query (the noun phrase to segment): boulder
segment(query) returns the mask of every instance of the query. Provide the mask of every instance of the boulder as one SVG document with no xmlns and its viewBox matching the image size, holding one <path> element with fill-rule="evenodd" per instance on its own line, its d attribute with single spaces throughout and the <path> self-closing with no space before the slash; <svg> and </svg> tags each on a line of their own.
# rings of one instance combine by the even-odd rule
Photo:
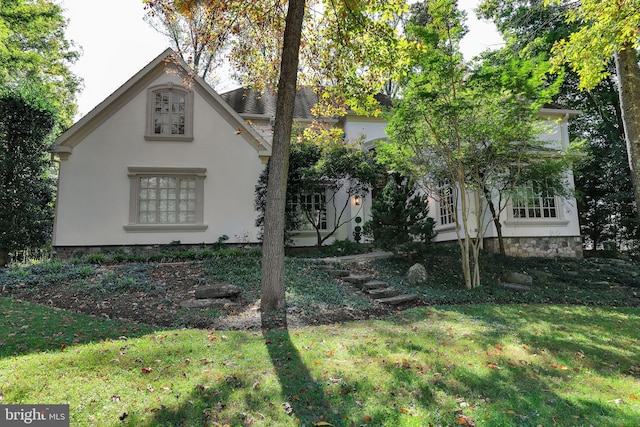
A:
<svg viewBox="0 0 640 427">
<path fill-rule="evenodd" d="M 504 282 L 521 285 L 530 286 L 533 284 L 533 277 L 523 273 L 515 272 L 508 272 L 503 279 Z"/>
<path fill-rule="evenodd" d="M 197 308 L 220 307 L 220 308 L 225 307 L 237 306 L 237 304 L 232 302 L 228 299 L 210 299 L 194 299 L 182 301 L 179 306 L 186 309 Z"/>
<path fill-rule="evenodd" d="M 408 271 L 407 276 L 407 282 L 412 285 L 427 283 L 427 274 L 426 270 L 424 266 L 416 262 Z"/>
<path fill-rule="evenodd" d="M 241 289 L 236 286 L 228 284 L 222 283 L 215 284 L 210 284 L 206 285 L 196 288 L 195 293 L 195 299 L 209 299 L 228 298 L 232 298 L 236 297 L 241 294 Z"/>
</svg>

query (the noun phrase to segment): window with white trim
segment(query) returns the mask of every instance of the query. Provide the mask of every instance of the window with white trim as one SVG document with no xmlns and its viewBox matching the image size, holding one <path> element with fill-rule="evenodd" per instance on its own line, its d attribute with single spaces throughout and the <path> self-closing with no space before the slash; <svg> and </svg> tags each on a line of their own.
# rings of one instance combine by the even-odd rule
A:
<svg viewBox="0 0 640 427">
<path fill-rule="evenodd" d="M 326 196 L 325 192 L 316 192 L 312 194 L 303 194 L 293 196 L 289 203 L 291 212 L 296 212 L 296 217 L 297 231 L 311 231 L 316 229 L 323 230 L 327 230 L 327 219 Z"/>
<path fill-rule="evenodd" d="M 130 187 L 130 205 L 129 224 L 124 228 L 130 231 L 142 231 L 147 229 L 155 231 L 165 229 L 181 229 L 202 230 L 207 228 L 203 223 L 203 213 L 204 181 L 206 169 L 200 168 L 159 168 L 129 167 Z"/>
<path fill-rule="evenodd" d="M 553 219 L 558 218 L 558 210 L 556 198 L 553 194 L 542 189 L 540 185 L 536 185 L 528 183 L 517 190 L 512 199 L 512 217 L 519 219 Z"/>
<path fill-rule="evenodd" d="M 455 192 L 453 187 L 443 182 L 440 186 L 439 193 L 439 224 L 442 226 L 453 224 L 455 223 L 455 214 L 456 208 L 455 197 Z"/>
<path fill-rule="evenodd" d="M 148 98 L 148 112 L 147 127 L 145 137 L 148 140 L 159 140 L 190 141 L 193 137 L 192 127 L 193 117 L 193 92 L 186 90 L 180 86 L 169 83 L 170 84 L 154 87 L 149 89 Z"/>
</svg>

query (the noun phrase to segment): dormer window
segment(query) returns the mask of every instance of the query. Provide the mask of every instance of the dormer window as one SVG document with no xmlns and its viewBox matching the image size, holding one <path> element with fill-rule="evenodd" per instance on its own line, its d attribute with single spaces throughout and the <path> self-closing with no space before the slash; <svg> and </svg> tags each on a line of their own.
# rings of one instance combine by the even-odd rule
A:
<svg viewBox="0 0 640 427">
<path fill-rule="evenodd" d="M 168 85 L 158 86 L 149 89 L 148 98 L 148 112 L 147 127 L 145 136 L 145 140 L 190 141 L 193 139 L 192 125 L 193 119 L 193 92 L 186 90 L 180 86 L 169 83 Z"/>
</svg>

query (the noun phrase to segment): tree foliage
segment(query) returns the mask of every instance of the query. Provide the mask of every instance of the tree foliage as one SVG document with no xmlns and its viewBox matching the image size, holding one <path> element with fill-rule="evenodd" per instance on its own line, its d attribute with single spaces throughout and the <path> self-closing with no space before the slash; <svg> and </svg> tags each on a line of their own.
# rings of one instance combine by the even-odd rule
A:
<svg viewBox="0 0 640 427">
<path fill-rule="evenodd" d="M 393 169 L 408 172 L 423 184 L 427 191 L 441 201 L 451 199 L 453 206 L 445 203 L 455 223 L 466 286 L 470 288 L 480 285 L 479 253 L 483 235 L 489 224 L 485 223 L 486 210 L 498 199 L 498 205 L 493 205 L 492 216 L 497 219 L 509 196 L 518 186 L 539 175 L 539 171 L 561 170 L 560 165 L 544 152 L 549 150 L 536 138 L 543 130 L 536 118 L 538 109 L 556 88 L 546 82 L 538 64 L 544 69 L 545 63 L 518 60 L 502 61 L 498 66 L 488 59 L 474 69 L 464 61 L 459 50 L 459 42 L 465 32 L 462 24 L 463 16 L 456 8 L 454 0 L 435 0 L 428 2 L 430 18 L 425 26 L 409 26 L 410 33 L 419 43 L 411 77 L 388 128 L 391 143 L 381 146 L 378 153 Z M 485 200 L 478 203 L 473 199 L 477 193 Z"/>
<path fill-rule="evenodd" d="M 50 175 L 51 159 L 47 152 L 50 141 L 49 137 L 55 123 L 55 108 L 46 102 L 40 94 L 23 87 L 3 90 L 0 94 L 0 266 L 5 265 L 8 260 L 8 253 L 26 248 L 43 246 L 49 240 L 52 228 L 54 179 Z"/>
<path fill-rule="evenodd" d="M 43 94 L 48 97 L 55 108 L 59 123 L 63 127 L 70 126 L 76 112 L 75 95 L 78 90 L 80 81 L 71 71 L 69 67 L 79 56 L 65 36 L 66 21 L 63 16 L 61 7 L 52 1 L 44 0 L 3 0 L 0 4 L 0 86 L 27 84 L 32 87 L 39 87 Z"/>
<path fill-rule="evenodd" d="M 379 170 L 371 154 L 355 146 L 338 143 L 323 145 L 312 140 L 303 139 L 292 144 L 288 176 L 285 217 L 285 241 L 290 244 L 295 233 L 310 224 L 316 234 L 316 244 L 320 247 L 343 226 L 355 218 L 360 213 L 357 209 L 355 213 L 348 209 L 354 197 L 362 199 L 368 195 Z M 264 217 L 268 169 L 268 165 L 260 176 L 256 191 L 255 206 L 258 213 L 256 224 L 259 228 L 264 226 Z M 299 203 L 303 198 L 323 193 L 326 202 L 324 206 L 330 209 L 326 230 L 321 223 L 324 219 L 315 208 L 322 207 Z"/>
<path fill-rule="evenodd" d="M 552 49 L 554 62 L 559 66 L 566 64 L 579 75 L 579 88 L 590 90 L 611 74 L 609 65 L 613 56 L 615 65 L 617 86 L 619 90 L 620 107 L 636 203 L 640 206 L 640 68 L 638 64 L 638 49 L 640 42 L 638 31 L 640 27 L 640 8 L 637 1 L 600 0 L 583 0 L 578 4 L 567 9 L 566 19 L 569 24 L 577 23 L 579 27 L 567 37 L 557 42 Z M 547 4 L 565 4 L 564 0 L 547 0 Z M 636 208 L 638 220 L 640 221 L 640 210 Z"/>
<path fill-rule="evenodd" d="M 371 211 L 371 219 L 365 225 L 365 234 L 374 239 L 376 246 L 386 250 L 406 253 L 410 255 L 414 252 L 421 254 L 429 246 L 434 235 L 434 219 L 428 215 L 428 198 L 420 189 L 413 178 L 405 176 L 397 172 L 385 173 L 384 178 L 380 184 L 381 188 L 374 189 Z"/>
<path fill-rule="evenodd" d="M 266 201 L 261 290 L 261 309 L 263 327 L 268 328 L 286 326 L 286 305 L 284 287 L 284 228 L 287 176 L 294 101 L 299 71 L 303 71 L 301 83 L 313 82 L 312 86 L 328 88 L 322 99 L 333 105 L 348 104 L 357 111 L 375 111 L 378 106 L 374 96 L 396 68 L 398 47 L 402 42 L 388 21 L 407 9 L 404 0 L 320 1 L 291 0 L 287 2 L 230 0 L 201 1 L 197 0 L 172 0 L 178 12 L 187 17 L 195 7 L 201 4 L 211 11 L 206 31 L 210 38 L 219 42 L 215 46 L 228 48 L 228 58 L 243 82 L 260 91 L 266 88 L 276 87 L 278 94 Z M 150 7 L 160 3 L 156 0 L 144 0 Z"/>
<path fill-rule="evenodd" d="M 568 67 L 562 73 L 562 84 L 558 89 L 557 102 L 582 113 L 569 122 L 569 131 L 572 140 L 585 140 L 586 157 L 577 163 L 574 170 L 581 229 L 586 242 L 597 248 L 604 242 L 613 241 L 619 245 L 626 246 L 640 238 L 640 223 L 637 219 L 631 174 L 625 144 L 625 139 L 615 66 L 611 61 L 608 65 L 608 76 L 588 91 L 580 90 L 580 77 Z M 568 4 L 545 4 L 545 0 L 484 0 L 479 9 L 483 18 L 493 20 L 507 42 L 504 55 L 549 58 L 554 44 L 579 29 L 580 22 L 568 22 L 564 19 Z"/>
<path fill-rule="evenodd" d="M 218 78 L 215 68 L 222 64 L 215 52 L 219 51 L 217 44 L 220 40 L 212 38 L 206 27 L 214 17 L 207 16 L 213 11 L 202 4 L 195 4 L 186 16 L 177 12 L 176 5 L 173 1 L 164 0 L 145 5 L 147 12 L 145 19 L 149 25 L 169 39 L 173 48 L 184 62 L 194 69 L 195 73 L 210 83 L 215 83 Z"/>
</svg>

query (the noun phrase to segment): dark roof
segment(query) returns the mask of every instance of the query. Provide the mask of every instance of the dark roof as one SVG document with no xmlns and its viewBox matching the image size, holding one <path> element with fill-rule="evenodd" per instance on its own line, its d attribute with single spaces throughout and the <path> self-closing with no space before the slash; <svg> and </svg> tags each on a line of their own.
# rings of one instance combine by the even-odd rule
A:
<svg viewBox="0 0 640 427">
<path fill-rule="evenodd" d="M 272 90 L 266 90 L 263 94 L 244 88 L 239 88 L 220 95 L 237 113 L 251 115 L 264 115 L 268 117 L 275 117 L 277 95 Z M 311 87 L 305 86 L 298 89 L 295 100 L 294 113 L 294 118 L 298 120 L 311 120 L 315 118 L 311 112 L 312 107 L 318 102 L 318 96 Z M 383 94 L 379 94 L 374 97 L 383 107 L 391 107 L 392 103 L 390 98 Z"/>
</svg>

